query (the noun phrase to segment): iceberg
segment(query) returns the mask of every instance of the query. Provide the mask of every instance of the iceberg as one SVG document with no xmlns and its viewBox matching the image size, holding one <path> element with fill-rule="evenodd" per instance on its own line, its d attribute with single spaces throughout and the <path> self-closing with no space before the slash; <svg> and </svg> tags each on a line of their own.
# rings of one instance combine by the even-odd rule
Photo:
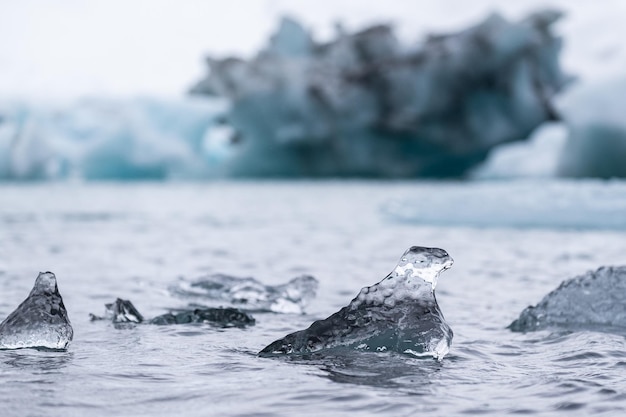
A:
<svg viewBox="0 0 626 417">
<path fill-rule="evenodd" d="M 157 316 L 147 321 L 148 324 L 162 325 L 177 324 L 202 323 L 209 324 L 215 327 L 227 328 L 232 327 L 244 327 L 256 324 L 255 320 L 251 315 L 234 308 L 196 308 L 196 309 L 176 311 Z M 117 327 L 123 328 L 127 326 L 146 322 L 144 318 L 131 301 L 118 298 L 113 302 L 105 305 L 105 316 L 100 317 L 90 313 L 90 321 L 103 320 L 110 320 Z"/>
<path fill-rule="evenodd" d="M 532 178 L 560 177 L 579 178 L 626 178 L 626 123 L 622 115 L 626 106 L 626 79 L 615 79 L 601 82 L 591 82 L 583 81 L 571 89 L 555 102 L 562 119 L 560 123 L 546 123 L 536 130 L 528 141 L 501 145 L 494 149 L 485 162 L 470 173 L 469 177 L 473 179 Z"/>
<path fill-rule="evenodd" d="M 623 116 L 626 105 L 626 78 L 598 83 L 584 84 L 570 92 L 564 99 L 562 111 L 569 130 L 569 135 L 559 159 L 558 175 L 572 177 L 596 177 L 601 178 L 626 177 L 626 121 Z"/>
<path fill-rule="evenodd" d="M 624 294 L 626 294 L 626 266 L 617 267 L 602 267 L 595 271 L 590 271 L 580 276 L 565 281 L 556 289 L 544 297 L 537 305 L 526 308 L 514 322 L 509 327 L 513 332 L 527 332 L 552 328 L 564 328 L 570 330 L 582 329 L 625 332 L 626 326 L 626 306 Z"/>
<path fill-rule="evenodd" d="M 71 104 L 19 103 L 3 103 L 0 109 L 3 121 L 0 125 L 0 179 L 19 180 L 48 180 L 72 178 L 94 180 L 203 178 L 211 176 L 217 162 L 228 155 L 223 140 L 227 128 L 220 119 L 228 105 L 222 100 L 162 100 L 145 98 L 125 100 L 101 99 L 83 99 Z"/>
<path fill-rule="evenodd" d="M 274 286 L 267 286 L 253 278 L 239 278 L 221 274 L 215 274 L 204 277 L 192 282 L 182 280 L 170 287 L 170 291 L 176 296 L 193 299 L 202 304 L 210 303 L 222 305 L 225 303 L 248 311 L 266 311 L 280 313 L 288 313 L 303 314 L 308 303 L 315 297 L 318 285 L 318 281 L 312 276 L 304 275 L 294 278 L 285 284 Z"/>
<path fill-rule="evenodd" d="M 29 295 L 0 325 L 0 349 L 41 348 L 55 350 L 65 350 L 73 338 L 73 329 L 69 320 L 68 314 L 58 289 L 56 278 L 52 272 L 39 273 L 39 274 Z"/>
<path fill-rule="evenodd" d="M 492 148 L 500 144 L 523 140 L 542 122 L 558 119 L 551 100 L 570 80 L 560 69 L 559 56 L 562 40 L 552 32 L 552 24 L 562 16 L 559 11 L 548 10 L 532 14 L 518 22 L 510 22 L 495 13 L 479 24 L 454 34 L 430 36 L 419 45 L 403 46 L 396 38 L 390 25 L 377 25 L 352 34 L 339 30 L 334 40 L 327 43 L 316 42 L 305 28 L 293 19 L 284 19 L 266 47 L 250 60 L 208 58 L 209 74 L 191 89 L 192 94 L 218 96 L 226 99 L 232 104 L 226 116 L 238 139 L 233 142 L 233 156 L 222 164 L 222 174 L 229 176 L 381 176 L 389 177 L 459 176 L 484 159 Z"/>
<path fill-rule="evenodd" d="M 350 304 L 326 319 L 316 321 L 307 329 L 290 334 L 268 345 L 258 354 L 265 356 L 288 354 L 307 354 L 332 349 L 343 349 L 374 352 L 392 351 L 422 357 L 430 357 L 441 360 L 449 350 L 453 334 L 445 320 L 436 300 L 434 292 L 440 272 L 452 267 L 453 261 L 446 251 L 438 248 L 427 248 L 414 246 L 408 249 L 403 255 L 393 271 L 377 284 L 363 288 Z"/>
</svg>

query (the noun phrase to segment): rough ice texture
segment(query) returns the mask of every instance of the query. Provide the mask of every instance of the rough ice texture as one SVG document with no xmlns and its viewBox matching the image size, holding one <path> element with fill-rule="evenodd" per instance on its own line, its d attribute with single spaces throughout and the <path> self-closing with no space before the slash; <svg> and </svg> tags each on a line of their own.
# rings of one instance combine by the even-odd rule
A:
<svg viewBox="0 0 626 417">
<path fill-rule="evenodd" d="M 265 285 L 254 278 L 239 278 L 221 274 L 214 274 L 192 282 L 181 281 L 170 288 L 173 293 L 181 297 L 192 298 L 200 303 L 217 303 L 221 305 L 225 303 L 250 311 L 270 311 L 280 313 L 304 313 L 305 308 L 311 300 L 315 297 L 319 282 L 312 276 L 304 275 L 294 278 L 285 284 L 274 286 Z"/>
<path fill-rule="evenodd" d="M 163 325 L 174 324 L 203 323 L 212 325 L 218 327 L 245 327 L 255 324 L 255 319 L 250 315 L 244 312 L 234 308 L 195 308 L 197 309 L 182 310 L 161 315 L 147 321 L 150 324 Z M 105 305 L 105 317 L 100 317 L 90 313 L 91 320 L 111 320 L 115 325 L 123 327 L 128 324 L 136 324 L 146 322 L 143 316 L 130 301 L 117 298 L 115 302 Z"/>
<path fill-rule="evenodd" d="M 205 308 L 201 309 L 187 310 L 174 313 L 169 313 L 155 317 L 148 322 L 151 324 L 164 325 L 171 324 L 204 323 L 223 328 L 232 327 L 246 327 L 255 324 L 255 319 L 250 315 L 240 310 L 233 308 Z"/>
<path fill-rule="evenodd" d="M 621 328 L 622 333 L 626 328 L 626 266 L 619 267 L 602 267 L 595 271 L 590 271 L 580 276 L 565 281 L 556 289 L 548 294 L 535 306 L 528 306 L 509 327 L 513 331 L 524 332 L 561 327 L 571 329 L 576 329 L 580 328 L 589 329 L 597 328 L 605 330 L 609 328 Z"/>
<path fill-rule="evenodd" d="M 363 288 L 350 304 L 326 319 L 316 321 L 307 329 L 290 334 L 285 337 L 270 344 L 261 351 L 260 355 L 285 354 L 305 354 L 333 348 L 344 348 L 368 351 L 391 351 L 441 359 L 448 352 L 453 333 L 445 321 L 437 303 L 434 292 L 439 274 L 452 265 L 453 260 L 444 250 L 435 248 L 411 247 L 404 254 L 392 273 L 375 285 Z"/>
<path fill-rule="evenodd" d="M 398 42 L 390 26 L 378 25 L 351 35 L 339 30 L 334 40 L 324 44 L 316 42 L 304 28 L 291 19 L 285 19 L 267 47 L 249 61 L 235 58 L 208 59 L 210 73 L 192 89 L 192 93 L 225 96 L 233 103 L 227 119 L 236 130 L 236 155 L 222 167 L 224 175 L 265 176 L 353 176 L 358 175 L 399 177 L 416 176 L 456 176 L 484 159 L 490 149 L 499 144 L 524 139 L 544 121 L 556 119 L 551 99 L 567 82 L 558 61 L 562 41 L 552 33 L 551 25 L 562 15 L 554 10 L 532 14 L 519 22 L 509 22 L 496 13 L 475 26 L 454 34 L 430 36 L 419 45 L 405 46 Z"/>
<path fill-rule="evenodd" d="M 0 325 L 0 349 L 37 348 L 43 348 L 59 350 L 66 349 L 73 337 L 73 330 L 61 296 L 58 290 L 55 274 L 49 272 L 39 274 L 27 299 L 20 304 Z"/>
</svg>

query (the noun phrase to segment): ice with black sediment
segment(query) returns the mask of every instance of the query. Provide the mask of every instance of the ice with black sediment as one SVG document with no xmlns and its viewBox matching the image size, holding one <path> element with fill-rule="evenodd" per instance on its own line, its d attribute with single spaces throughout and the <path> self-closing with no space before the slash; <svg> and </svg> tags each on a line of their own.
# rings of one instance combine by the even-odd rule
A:
<svg viewBox="0 0 626 417">
<path fill-rule="evenodd" d="M 127 323 L 142 323 L 144 319 L 143 315 L 137 310 L 130 300 L 125 300 L 118 298 L 112 303 L 105 304 L 105 315 L 101 317 L 90 313 L 90 318 L 92 321 L 99 320 L 110 320 L 114 323 L 118 324 Z"/>
<path fill-rule="evenodd" d="M 169 288 L 173 294 L 187 298 L 193 298 L 201 304 L 210 303 L 228 304 L 235 307 L 249 311 L 269 311 L 279 313 L 291 313 L 302 314 L 310 301 L 315 297 L 319 282 L 313 276 L 305 275 L 294 278 L 285 284 L 273 286 L 266 285 L 253 278 L 241 278 L 220 274 L 213 274 L 193 282 L 181 281 Z"/>
<path fill-rule="evenodd" d="M 350 304 L 326 319 L 316 321 L 307 329 L 290 334 L 264 348 L 259 355 L 288 354 L 305 354 L 333 348 L 343 348 L 374 352 L 391 351 L 410 354 L 420 357 L 433 357 L 440 360 L 448 353 L 453 336 L 453 332 L 446 322 L 436 300 L 434 291 L 440 273 L 452 266 L 453 260 L 446 251 L 436 248 L 427 248 L 413 246 L 406 251 L 393 271 L 380 282 L 372 286 L 363 288 Z"/>
<path fill-rule="evenodd" d="M 130 300 L 125 300 L 118 298 L 114 302 L 105 305 L 105 314 L 102 318 L 90 313 L 90 317 L 92 321 L 99 320 L 111 320 L 114 325 L 122 327 L 129 324 L 135 324 L 144 323 L 159 325 L 199 323 L 209 324 L 213 326 L 225 328 L 230 327 L 245 327 L 255 324 L 255 319 L 250 315 L 235 308 L 207 308 L 185 309 L 163 314 L 146 321 L 143 316 L 132 303 Z"/>
<path fill-rule="evenodd" d="M 73 329 L 69 320 L 68 314 L 58 289 L 56 278 L 52 272 L 39 273 L 39 274 L 29 295 L 0 325 L 0 349 L 39 348 L 62 350 L 67 348 L 73 337 Z"/>
<path fill-rule="evenodd" d="M 235 308 L 203 308 L 201 309 L 185 310 L 161 315 L 154 318 L 149 321 L 150 324 L 161 325 L 176 324 L 199 323 L 204 323 L 223 328 L 234 327 L 247 327 L 255 324 L 255 319 L 247 313 Z"/>
<path fill-rule="evenodd" d="M 616 267 L 602 267 L 598 269 L 565 281 L 556 289 L 544 297 L 537 305 L 528 307 L 520 314 L 519 318 L 509 325 L 509 329 L 518 332 L 526 332 L 554 328 L 564 328 L 572 330 L 581 329 L 596 329 L 605 331 L 618 330 L 621 334 L 626 328 L 626 265 Z"/>
</svg>

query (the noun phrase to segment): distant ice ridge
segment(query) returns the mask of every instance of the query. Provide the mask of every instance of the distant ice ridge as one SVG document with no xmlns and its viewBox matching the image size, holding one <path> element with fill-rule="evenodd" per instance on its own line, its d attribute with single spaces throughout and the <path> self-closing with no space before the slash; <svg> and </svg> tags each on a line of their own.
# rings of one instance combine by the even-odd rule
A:
<svg viewBox="0 0 626 417">
<path fill-rule="evenodd" d="M 524 139 L 541 123 L 556 118 L 551 99 L 569 81 L 558 66 L 562 40 L 553 34 L 551 27 L 561 16 L 560 12 L 548 10 L 532 14 L 520 22 L 509 22 L 496 13 L 475 26 L 454 34 L 431 36 L 418 45 L 406 46 L 398 42 L 390 26 L 378 25 L 350 35 L 338 26 L 336 38 L 327 44 L 317 43 L 297 21 L 285 18 L 265 49 L 249 61 L 235 58 L 208 59 L 210 73 L 193 88 L 192 93 L 225 97 L 233 104 L 227 118 L 236 131 L 235 155 L 223 164 L 224 174 L 231 176 L 386 176 L 391 177 L 456 176 L 483 160 L 491 148 L 499 144 Z"/>
<path fill-rule="evenodd" d="M 332 349 L 344 349 L 375 352 L 388 351 L 441 360 L 448 352 L 454 334 L 446 322 L 436 300 L 434 293 L 439 274 L 452 266 L 453 261 L 446 251 L 438 248 L 428 248 L 413 246 L 404 253 L 393 271 L 378 283 L 362 289 L 349 305 L 323 320 L 314 321 L 309 328 L 292 333 L 270 344 L 261 351 L 259 355 L 306 354 Z"/>
<path fill-rule="evenodd" d="M 618 328 L 620 332 L 626 332 L 626 266 L 618 267 L 602 267 L 595 271 L 590 271 L 580 276 L 565 281 L 556 289 L 544 297 L 537 305 L 526 308 L 520 315 L 509 327 L 512 331 L 525 332 L 553 328 L 601 330 L 605 331 L 611 328 Z"/>
<path fill-rule="evenodd" d="M 69 320 L 68 314 L 58 289 L 56 278 L 52 272 L 39 273 L 39 274 L 29 295 L 0 325 L 0 349 L 41 348 L 60 350 L 66 349 L 73 338 L 73 329 Z"/>
<path fill-rule="evenodd" d="M 279 313 L 291 313 L 302 314 L 310 301 L 315 297 L 319 282 L 312 276 L 304 275 L 297 277 L 282 285 L 270 286 L 264 284 L 253 278 L 239 278 L 221 274 L 215 274 L 204 277 L 192 282 L 182 280 L 170 287 L 171 292 L 178 296 L 193 300 L 200 304 L 227 304 L 250 311 L 269 311 Z"/>
<path fill-rule="evenodd" d="M 574 181 L 554 180 L 556 181 L 533 181 L 479 182 L 469 183 L 461 188 L 453 184 L 449 186 L 444 183 L 421 184 L 414 197 L 399 196 L 382 207 L 383 212 L 393 220 L 426 225 L 449 226 L 589 229 L 626 229 L 626 182 L 620 181 L 609 182 L 596 180 Z"/>
<path fill-rule="evenodd" d="M 230 140 L 230 129 L 220 122 L 227 105 L 223 100 L 213 99 L 202 100 L 198 99 L 172 100 L 142 99 L 121 100 L 105 99 L 85 99 L 71 104 L 0 103 L 0 179 L 22 180 L 75 178 L 82 179 L 146 179 L 197 178 L 211 176 L 218 161 L 228 156 L 228 145 L 225 141 Z"/>
</svg>

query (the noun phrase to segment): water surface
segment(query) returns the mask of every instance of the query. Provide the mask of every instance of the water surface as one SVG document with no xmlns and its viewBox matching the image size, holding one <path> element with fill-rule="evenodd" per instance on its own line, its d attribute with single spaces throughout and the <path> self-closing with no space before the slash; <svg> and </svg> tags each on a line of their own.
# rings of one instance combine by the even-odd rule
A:
<svg viewBox="0 0 626 417">
<path fill-rule="evenodd" d="M 3 416 L 44 415 L 196 416 L 390 415 L 529 414 L 554 415 L 622 415 L 626 410 L 626 346 L 624 335 L 597 331 L 513 333 L 505 329 L 526 305 L 534 304 L 563 280 L 603 265 L 625 265 L 626 233 L 615 228 L 557 223 L 553 228 L 546 219 L 522 226 L 501 221 L 446 222 L 441 210 L 434 214 L 418 202 L 437 192 L 436 204 L 446 206 L 447 214 L 471 219 L 462 203 L 466 185 L 404 182 L 258 182 L 95 184 L 6 184 L 0 186 L 0 317 L 6 317 L 28 294 L 39 271 L 54 271 L 76 334 L 68 352 L 0 351 L 0 409 Z M 270 342 L 329 315 L 348 303 L 361 287 L 375 283 L 389 273 L 404 250 L 413 245 L 445 248 L 455 260 L 453 268 L 441 275 L 437 288 L 438 302 L 455 335 L 450 352 L 441 363 L 388 353 L 339 355 L 302 360 L 258 358 L 255 354 Z M 105 304 L 119 297 L 130 299 L 146 318 L 186 305 L 185 300 L 170 294 L 167 287 L 181 278 L 190 279 L 209 273 L 251 276 L 267 284 L 280 284 L 300 274 L 311 274 L 320 280 L 320 289 L 305 315 L 254 314 L 258 324 L 246 329 L 218 329 L 205 325 L 151 326 L 117 329 L 107 322 L 89 322 L 89 312 L 101 314 Z M 622 204 L 621 186 L 602 183 L 581 184 L 583 195 L 601 194 L 603 201 L 611 201 L 610 188 L 615 189 L 615 204 Z M 510 182 L 508 191 L 546 199 L 544 190 Z M 500 184 L 486 200 L 485 214 L 495 212 Z M 575 195 L 577 189 L 569 183 L 553 182 L 551 188 Z M 395 215 L 403 204 L 402 216 Z"/>
</svg>

